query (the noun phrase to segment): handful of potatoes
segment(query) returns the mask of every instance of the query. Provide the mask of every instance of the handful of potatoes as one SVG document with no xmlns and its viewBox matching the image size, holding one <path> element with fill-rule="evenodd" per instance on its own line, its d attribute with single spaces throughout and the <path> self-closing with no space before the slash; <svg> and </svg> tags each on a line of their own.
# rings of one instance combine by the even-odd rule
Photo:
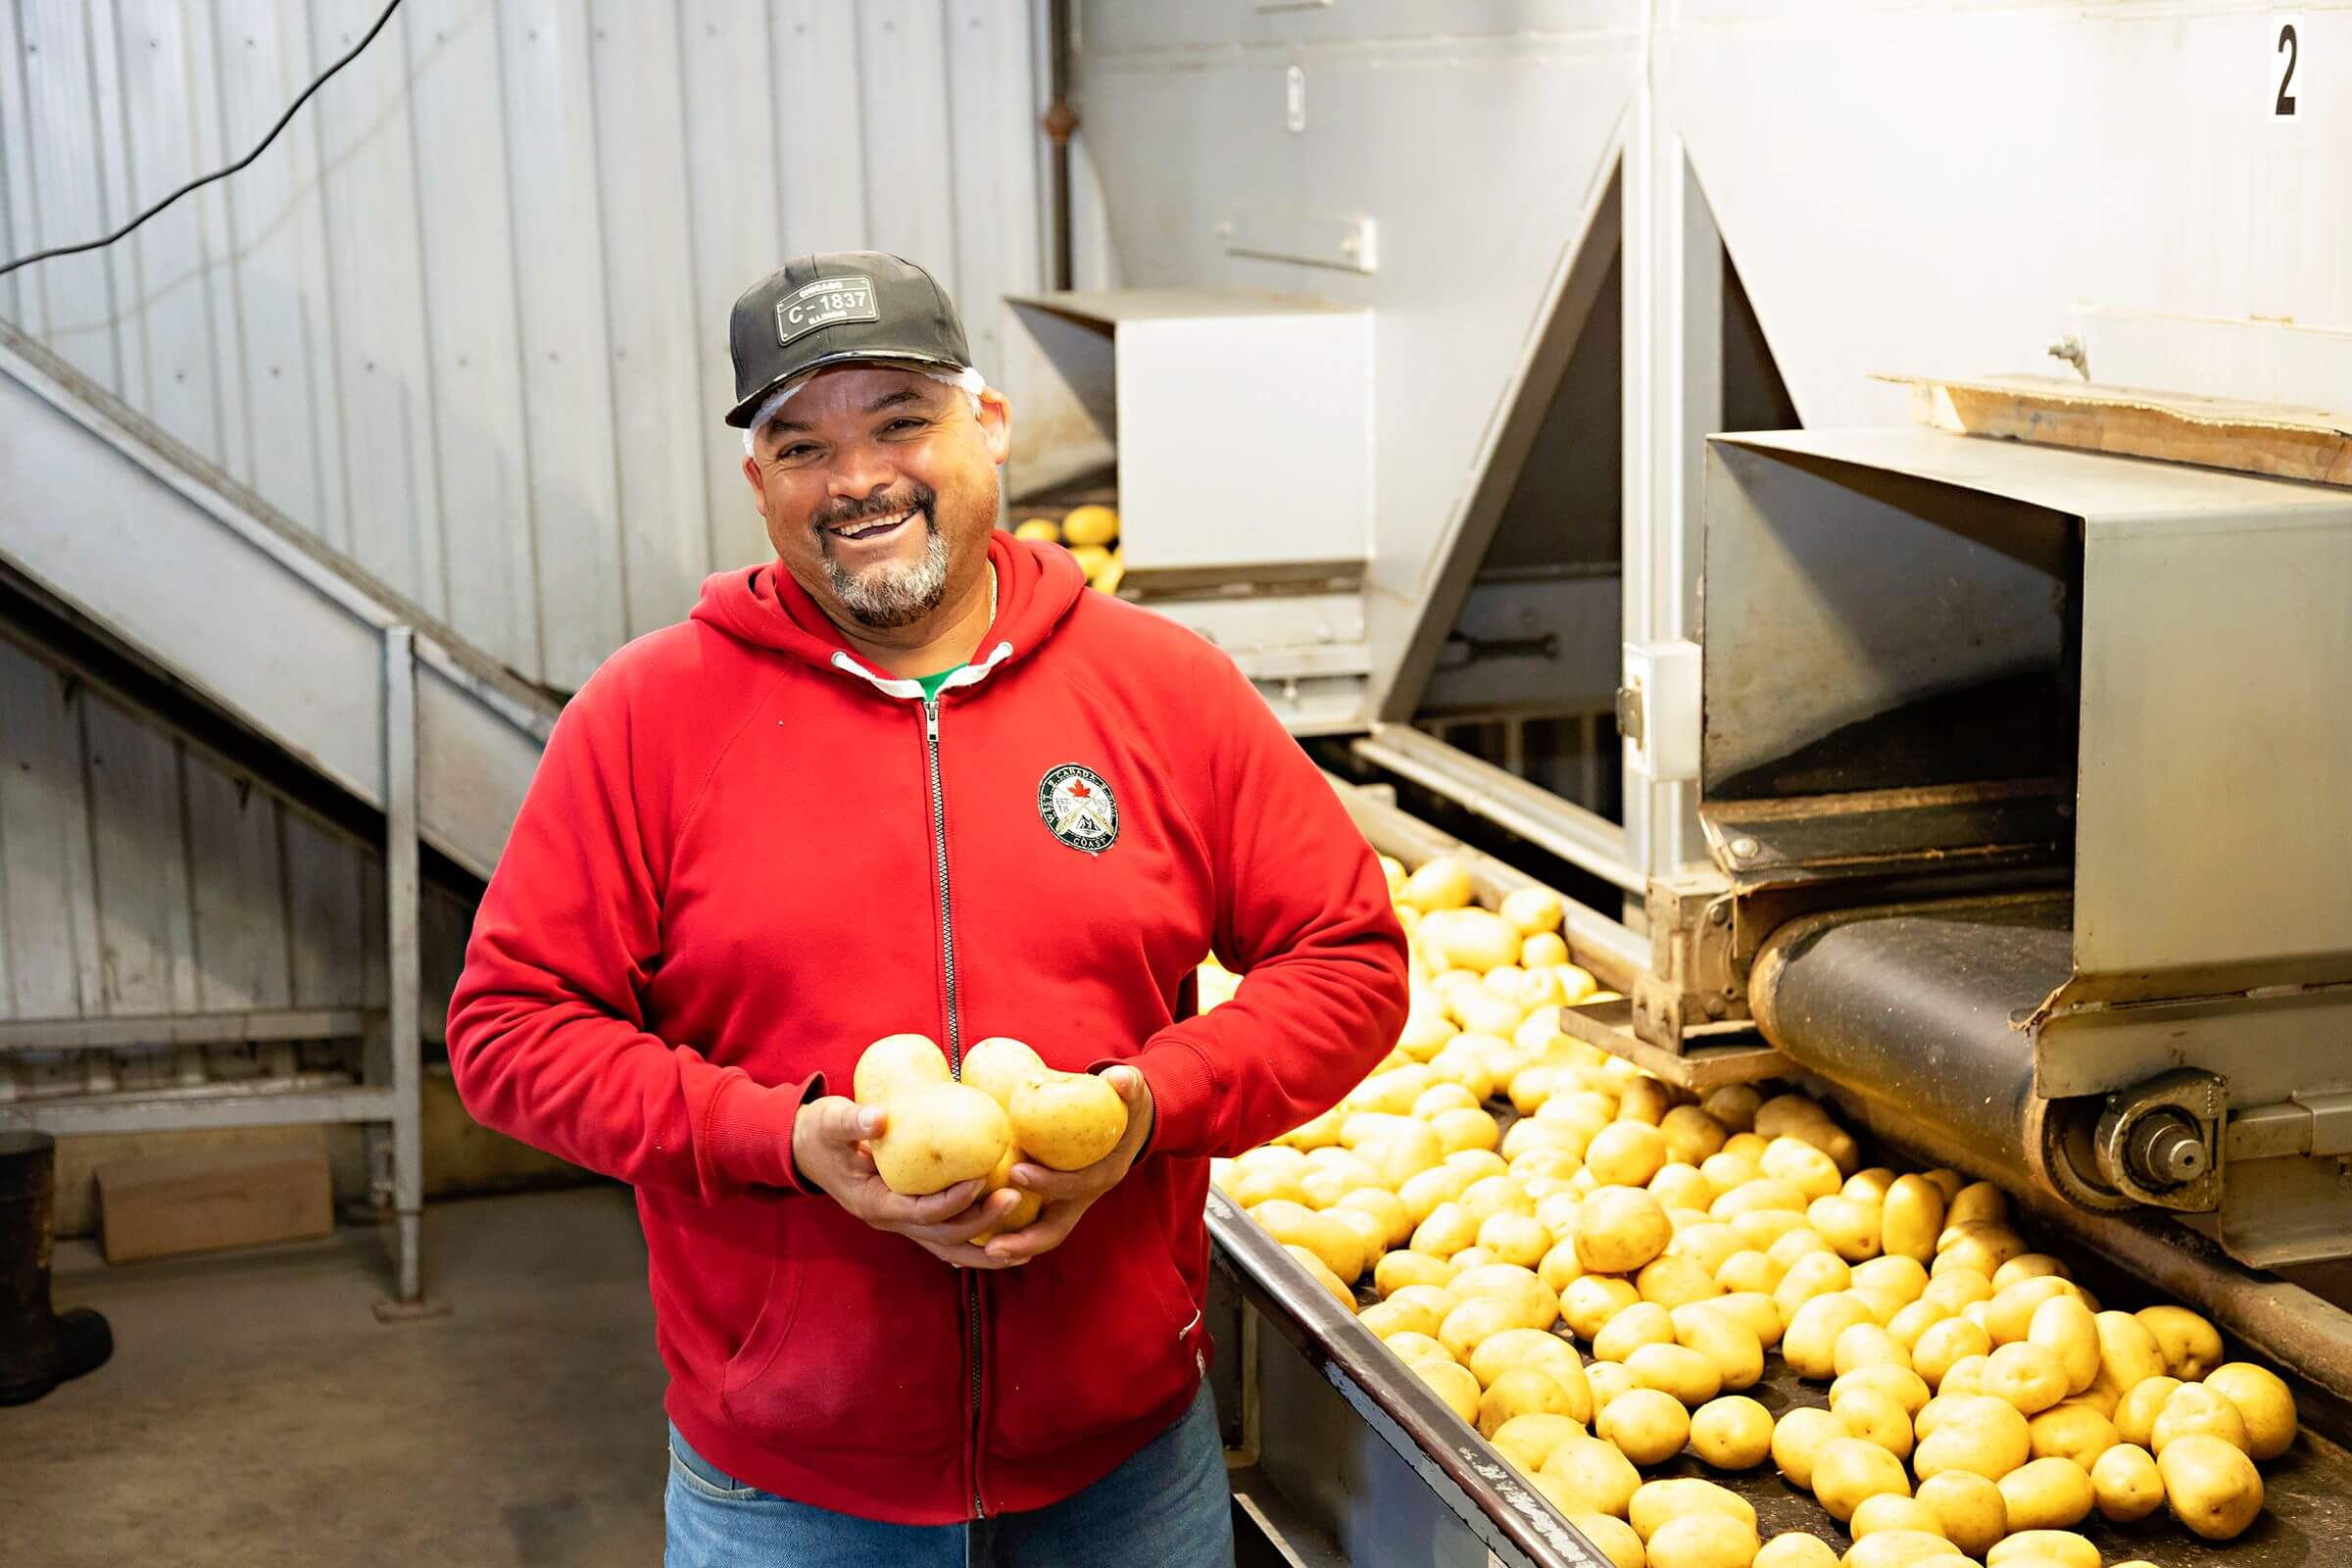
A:
<svg viewBox="0 0 2352 1568">
<path fill-rule="evenodd" d="M 2195 1535 L 2223 1541 L 2249 1527 L 2263 1504 L 2257 1467 L 2293 1443 L 2297 1411 L 2282 1381 L 2226 1354 L 2214 1326 L 2184 1307 L 2104 1310 L 2060 1257 L 2032 1250 L 1999 1188 L 1952 1172 L 1868 1165 L 1858 1140 L 1812 1099 L 1740 1084 L 1692 1098 L 1558 1030 L 1553 1004 L 1592 999 L 1593 979 L 1569 961 L 1558 898 L 1530 891 L 1480 908 L 1468 866 L 1443 857 L 1415 868 L 1383 865 L 1412 953 L 1412 1009 L 1393 1052 L 1337 1107 L 1211 1171 L 1214 1181 L 1351 1308 L 1362 1277 L 1380 1296 L 1358 1318 L 1617 1562 L 1663 1568 L 1836 1568 L 1832 1524 L 1760 1543 L 1740 1499 L 1695 1480 L 1642 1485 L 1641 1469 L 1689 1452 L 1726 1473 L 1772 1463 L 1854 1538 L 1844 1568 L 2097 1565 L 2080 1526 L 2093 1512 L 2122 1525 L 2166 1507 Z M 1747 1396 L 1773 1347 L 1794 1372 L 1831 1383 L 1828 1409 L 1794 1406 L 1779 1417 Z M 1240 980 L 1213 967 L 1201 979 L 1203 1004 L 1231 997 Z"/>
<path fill-rule="evenodd" d="M 855 1075 L 855 1095 L 859 1103 L 880 1103 L 888 1113 L 884 1132 L 870 1145 L 878 1174 L 894 1192 L 921 1197 L 969 1180 L 985 1180 L 991 1193 L 1009 1184 L 1012 1166 L 1024 1157 L 1057 1170 L 1077 1170 L 1107 1155 L 1127 1130 L 1127 1106 L 1114 1088 L 1101 1077 L 1051 1070 L 1027 1044 L 1005 1036 L 982 1040 L 964 1054 L 960 1083 L 936 1044 L 920 1034 L 901 1034 L 875 1041 L 860 1056 Z M 1043 1206 L 1039 1195 L 1024 1192 L 1006 1219 L 975 1240 L 1026 1226 Z"/>
</svg>

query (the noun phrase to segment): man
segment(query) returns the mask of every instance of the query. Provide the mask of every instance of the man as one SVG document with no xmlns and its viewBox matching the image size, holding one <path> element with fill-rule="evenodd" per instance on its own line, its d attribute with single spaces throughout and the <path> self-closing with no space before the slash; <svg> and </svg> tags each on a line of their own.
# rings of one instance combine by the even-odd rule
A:
<svg viewBox="0 0 2352 1568">
<path fill-rule="evenodd" d="M 1333 1104 L 1394 1043 L 1406 1008 L 1404 948 L 1375 860 L 1309 761 L 1224 655 L 1171 622 L 1088 590 L 1068 554 L 996 529 L 1010 413 L 972 369 L 956 312 L 927 272 L 895 257 L 855 252 L 799 259 L 742 295 L 730 324 L 747 476 L 776 561 L 710 578 L 690 620 L 631 643 L 602 666 L 564 712 L 479 913 L 447 1034 L 459 1088 L 481 1121 L 637 1187 L 671 1420 L 669 1564 L 1217 1563 L 1232 1552 L 1220 1446 L 1203 1384 L 1206 1166 Z M 1102 1071 L 1128 1105 L 1128 1132 L 1108 1157 L 1075 1173 L 1016 1164 L 1012 1191 L 893 1195 L 864 1152 L 885 1114 L 841 1097 L 867 1043 L 901 1031 L 930 1034 L 951 1057 L 992 1034 L 1023 1039 L 1056 1069 Z M 1211 952 L 1249 978 L 1234 1002 L 1194 1017 L 1194 969 Z M 982 1242 L 1025 1190 L 1045 1200 L 1034 1223 Z"/>
</svg>

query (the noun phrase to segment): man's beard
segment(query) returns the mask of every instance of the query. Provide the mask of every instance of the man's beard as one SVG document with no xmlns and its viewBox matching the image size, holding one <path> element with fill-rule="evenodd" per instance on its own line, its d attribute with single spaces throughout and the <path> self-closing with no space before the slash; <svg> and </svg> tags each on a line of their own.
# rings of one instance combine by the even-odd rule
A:
<svg viewBox="0 0 2352 1568">
<path fill-rule="evenodd" d="M 949 567 L 947 548 L 935 516 L 936 494 L 919 485 L 908 492 L 829 512 L 817 524 L 827 578 L 841 607 L 861 625 L 875 630 L 893 629 L 911 624 L 935 611 L 944 599 Z M 912 506 L 927 535 L 924 556 L 917 564 L 884 563 L 854 573 L 834 557 L 829 528 L 867 517 L 892 515 Z"/>
</svg>

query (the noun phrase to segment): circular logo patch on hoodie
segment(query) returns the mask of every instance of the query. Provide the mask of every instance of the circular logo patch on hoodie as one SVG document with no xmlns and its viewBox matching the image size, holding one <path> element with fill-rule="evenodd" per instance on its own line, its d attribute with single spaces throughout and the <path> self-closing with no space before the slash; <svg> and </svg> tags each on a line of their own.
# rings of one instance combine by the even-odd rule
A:
<svg viewBox="0 0 2352 1568">
<path fill-rule="evenodd" d="M 1119 829 L 1117 806 L 1111 789 L 1098 773 L 1078 763 L 1063 763 L 1046 771 L 1038 788 L 1038 805 L 1042 820 L 1055 838 L 1070 848 L 1095 856 L 1115 844 Z"/>
</svg>

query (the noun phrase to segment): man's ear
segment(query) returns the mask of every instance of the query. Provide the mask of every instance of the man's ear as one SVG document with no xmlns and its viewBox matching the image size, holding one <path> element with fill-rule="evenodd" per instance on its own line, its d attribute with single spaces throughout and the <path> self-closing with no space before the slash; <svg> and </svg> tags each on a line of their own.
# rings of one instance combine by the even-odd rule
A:
<svg viewBox="0 0 2352 1568">
<path fill-rule="evenodd" d="M 743 459 L 742 471 L 747 481 L 760 501 L 763 515 L 764 489 L 761 472 L 755 459 L 748 455 Z"/>
<path fill-rule="evenodd" d="M 1000 466 L 1005 462 L 1009 452 L 1011 425 L 1009 404 L 1003 394 L 993 387 L 984 387 L 979 396 L 979 405 L 976 414 L 991 460 Z"/>
</svg>

